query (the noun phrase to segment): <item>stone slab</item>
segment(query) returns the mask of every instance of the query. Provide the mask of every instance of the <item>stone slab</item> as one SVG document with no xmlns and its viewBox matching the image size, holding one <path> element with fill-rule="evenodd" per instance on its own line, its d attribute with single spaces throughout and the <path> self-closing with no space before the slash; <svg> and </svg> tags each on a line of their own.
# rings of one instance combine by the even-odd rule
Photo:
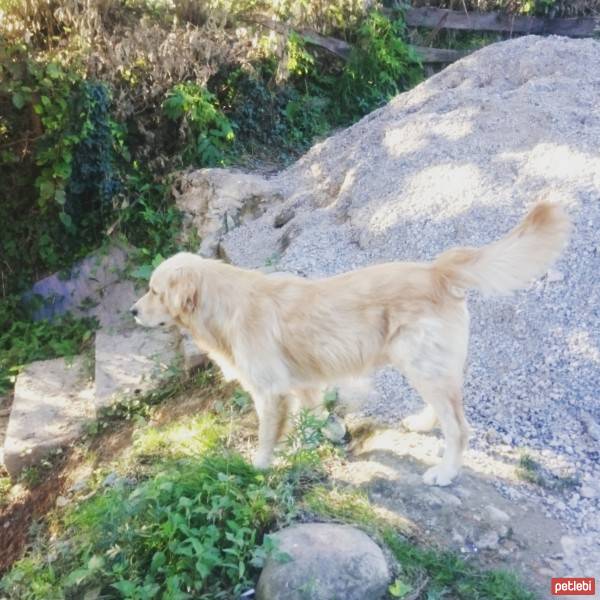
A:
<svg viewBox="0 0 600 600">
<path fill-rule="evenodd" d="M 208 355 L 199 348 L 192 338 L 190 332 L 182 328 L 180 331 L 181 336 L 180 347 L 180 351 L 183 361 L 183 366 L 186 372 L 190 372 L 195 369 L 205 366 L 209 360 Z"/>
<path fill-rule="evenodd" d="M 97 410 L 128 397 L 147 394 L 158 386 L 160 382 L 173 375 L 178 358 L 179 333 L 173 329 L 149 329 L 139 327 L 135 329 L 116 332 L 101 330 L 97 332 L 95 344 L 95 406 Z"/>
<path fill-rule="evenodd" d="M 49 319 L 70 311 L 81 314 L 88 314 L 86 307 L 93 307 L 101 303 L 105 291 L 119 282 L 127 265 L 128 255 L 131 250 L 125 244 L 115 243 L 107 248 L 96 251 L 73 266 L 68 273 L 55 273 L 37 282 L 25 297 L 37 295 L 44 299 L 44 306 L 35 311 L 35 317 L 39 319 Z"/>
<path fill-rule="evenodd" d="M 4 464 L 12 477 L 16 477 L 25 467 L 35 463 L 52 450 L 60 447 L 76 439 L 81 433 L 84 423 L 94 417 L 93 404 L 93 385 L 86 363 L 86 357 L 78 356 L 71 360 L 62 358 L 35 362 L 27 366 L 17 377 L 14 393 L 14 398 L 4 442 Z"/>
</svg>

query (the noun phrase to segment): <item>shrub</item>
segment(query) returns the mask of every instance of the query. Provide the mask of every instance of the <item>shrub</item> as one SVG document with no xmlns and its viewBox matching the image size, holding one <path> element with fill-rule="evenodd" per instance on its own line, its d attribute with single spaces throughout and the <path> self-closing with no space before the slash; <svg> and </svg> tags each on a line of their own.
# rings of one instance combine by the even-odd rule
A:
<svg viewBox="0 0 600 600">
<path fill-rule="evenodd" d="M 354 119 L 363 115 L 381 105 L 399 92 L 407 89 L 418 83 L 422 77 L 422 71 L 418 58 L 409 45 L 404 41 L 406 34 L 404 22 L 400 19 L 392 21 L 380 13 L 372 12 L 358 29 L 356 42 L 343 72 L 337 89 L 339 100 L 339 120 Z"/>
<path fill-rule="evenodd" d="M 234 138 L 233 130 L 228 120 L 219 109 L 216 104 L 216 99 L 213 94 L 193 83 L 189 82 L 174 86 L 168 93 L 163 106 L 166 116 L 170 119 L 178 122 L 183 133 L 184 144 L 182 157 L 184 164 L 195 164 L 199 166 L 214 166 L 223 164 L 229 147 Z"/>
</svg>

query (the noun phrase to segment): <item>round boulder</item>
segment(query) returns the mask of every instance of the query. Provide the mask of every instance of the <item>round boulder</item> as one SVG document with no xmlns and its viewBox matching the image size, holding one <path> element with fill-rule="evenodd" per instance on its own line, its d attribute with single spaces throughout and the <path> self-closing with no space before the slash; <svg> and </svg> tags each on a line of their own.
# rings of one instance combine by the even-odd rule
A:
<svg viewBox="0 0 600 600">
<path fill-rule="evenodd" d="M 268 559 L 260 576 L 257 588 L 257 600 L 366 600 L 377 600 L 386 594 L 390 576 L 386 560 L 380 548 L 362 531 L 346 525 L 319 523 L 307 523 L 285 528 L 273 535 L 277 543 L 277 551 Z M 282 555 L 289 555 L 289 560 L 282 560 Z"/>
</svg>

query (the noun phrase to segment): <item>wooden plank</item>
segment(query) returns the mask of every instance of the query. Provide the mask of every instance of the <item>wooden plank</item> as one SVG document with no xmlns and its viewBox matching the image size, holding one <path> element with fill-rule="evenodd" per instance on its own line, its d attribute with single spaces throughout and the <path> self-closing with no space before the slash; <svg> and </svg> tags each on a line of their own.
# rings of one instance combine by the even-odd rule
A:
<svg viewBox="0 0 600 600">
<path fill-rule="evenodd" d="M 413 46 L 413 48 L 420 58 L 423 63 L 433 64 L 434 63 L 442 63 L 446 64 L 451 63 L 473 52 L 468 50 L 463 51 L 448 49 L 442 49 L 426 47 Z"/>
<path fill-rule="evenodd" d="M 327 50 L 333 54 L 345 60 L 347 60 L 353 47 L 345 41 L 330 37 L 323 36 L 311 30 L 300 30 L 300 34 L 307 43 L 321 47 Z"/>
<path fill-rule="evenodd" d="M 306 42 L 323 48 L 343 59 L 347 59 L 353 47 L 345 41 L 330 37 L 326 37 L 309 30 L 301 30 L 300 33 Z M 461 51 L 449 49 L 441 49 L 417 46 L 412 46 L 423 63 L 451 63 L 471 53 L 471 51 Z"/>
<path fill-rule="evenodd" d="M 296 32 L 308 43 L 322 48 L 343 60 L 347 60 L 352 49 L 351 45 L 343 40 L 331 37 L 321 35 L 311 30 L 306 29 L 302 29 Z M 451 63 L 465 56 L 471 52 L 467 51 L 462 51 L 415 46 L 413 47 L 423 63 Z M 267 18 L 263 16 L 254 16 L 250 21 L 283 34 L 288 34 L 291 28 L 284 23 Z"/>
<path fill-rule="evenodd" d="M 574 37 L 589 37 L 600 33 L 600 18 L 591 17 L 579 18 L 567 18 L 561 19 L 510 15 L 497 12 L 467 12 L 427 7 L 421 8 L 410 8 L 405 11 L 405 20 L 408 25 L 414 27 L 441 28 L 458 30 L 503 32 L 529 34 L 553 34 Z"/>
</svg>

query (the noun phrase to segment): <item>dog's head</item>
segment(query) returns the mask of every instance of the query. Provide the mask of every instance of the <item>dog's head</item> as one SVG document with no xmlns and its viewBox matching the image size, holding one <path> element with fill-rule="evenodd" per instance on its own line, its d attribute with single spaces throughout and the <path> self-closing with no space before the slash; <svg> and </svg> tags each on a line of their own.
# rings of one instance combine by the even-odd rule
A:
<svg viewBox="0 0 600 600">
<path fill-rule="evenodd" d="M 161 263 L 154 271 L 150 279 L 148 292 L 133 305 L 130 310 L 138 324 L 148 327 L 154 327 L 172 325 L 176 323 L 185 324 L 198 306 L 200 291 L 200 263 L 202 259 L 198 256 L 186 253 L 179 253 Z"/>
</svg>

